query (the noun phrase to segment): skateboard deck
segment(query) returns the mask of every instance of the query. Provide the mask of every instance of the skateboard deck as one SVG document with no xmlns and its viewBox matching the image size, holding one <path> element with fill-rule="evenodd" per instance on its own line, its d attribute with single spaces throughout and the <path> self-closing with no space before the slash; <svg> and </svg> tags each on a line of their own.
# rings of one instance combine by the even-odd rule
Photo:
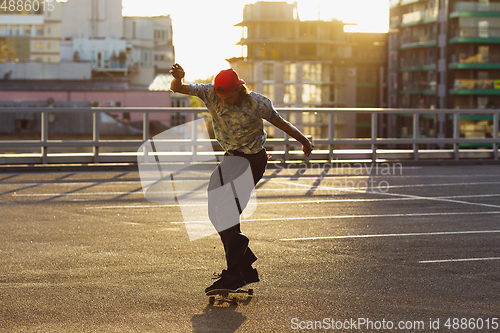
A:
<svg viewBox="0 0 500 333">
<path fill-rule="evenodd" d="M 246 294 L 250 296 L 254 295 L 253 294 L 253 289 L 249 289 L 245 290 L 240 288 L 235 290 L 227 289 L 215 289 L 210 291 L 205 294 L 210 297 L 209 298 L 209 302 L 210 304 L 214 304 L 217 299 L 217 301 L 226 302 L 230 302 L 235 305 L 238 304 L 238 298 L 233 294 Z"/>
</svg>

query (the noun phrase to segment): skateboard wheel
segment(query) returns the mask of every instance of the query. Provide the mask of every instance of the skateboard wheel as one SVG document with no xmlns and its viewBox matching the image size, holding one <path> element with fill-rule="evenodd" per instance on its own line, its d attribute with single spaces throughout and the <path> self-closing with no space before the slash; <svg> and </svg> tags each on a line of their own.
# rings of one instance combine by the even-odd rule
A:
<svg viewBox="0 0 500 333">
<path fill-rule="evenodd" d="M 209 304 L 214 304 L 215 302 L 215 297 L 214 296 L 210 296 L 209 299 Z"/>
<path fill-rule="evenodd" d="M 238 298 L 235 297 L 231 299 L 231 301 L 233 305 L 237 305 L 238 303 Z"/>
<path fill-rule="evenodd" d="M 253 289 L 249 289 L 248 291 L 248 295 L 253 295 L 254 291 Z"/>
</svg>

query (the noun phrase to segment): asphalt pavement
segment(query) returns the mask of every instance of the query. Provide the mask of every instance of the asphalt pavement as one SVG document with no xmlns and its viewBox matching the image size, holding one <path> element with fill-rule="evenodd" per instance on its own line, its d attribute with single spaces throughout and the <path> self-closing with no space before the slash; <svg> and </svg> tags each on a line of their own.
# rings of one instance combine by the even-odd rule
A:
<svg viewBox="0 0 500 333">
<path fill-rule="evenodd" d="M 211 283 L 212 273 L 221 271 L 225 264 L 222 244 L 216 234 L 190 242 L 179 203 L 153 203 L 145 199 L 138 172 L 49 172 L 0 174 L 0 332 L 303 332 L 307 331 L 368 332 L 500 332 L 500 166 L 496 165 L 403 166 L 392 163 L 379 165 L 361 164 L 310 167 L 269 168 L 256 190 L 257 205 L 254 213 L 242 221 L 243 232 L 250 238 L 250 246 L 259 258 L 255 265 L 262 281 L 252 286 L 256 293 L 251 297 L 241 295 L 238 305 L 217 302 L 211 306 L 203 290 Z M 207 172 L 199 172 L 199 177 L 209 177 Z"/>
</svg>

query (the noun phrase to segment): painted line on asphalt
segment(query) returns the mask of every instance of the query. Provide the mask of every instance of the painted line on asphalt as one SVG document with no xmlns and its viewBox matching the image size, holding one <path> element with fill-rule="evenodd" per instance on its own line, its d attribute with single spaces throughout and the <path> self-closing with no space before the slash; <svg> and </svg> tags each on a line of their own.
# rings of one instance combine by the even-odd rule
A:
<svg viewBox="0 0 500 333">
<path fill-rule="evenodd" d="M 373 238 L 396 237 L 404 237 L 427 236 L 452 235 L 475 234 L 481 234 L 500 233 L 500 230 L 482 230 L 480 231 L 467 231 L 445 232 L 437 232 L 415 233 L 410 233 L 388 234 L 379 234 L 357 235 L 333 236 L 307 237 L 297 238 L 281 239 L 279 240 L 283 241 L 295 241 L 314 240 L 337 239 L 345 239 L 368 238 Z"/>
<path fill-rule="evenodd" d="M 412 217 L 442 216 L 447 216 L 454 215 L 452 216 L 463 215 L 489 215 L 500 214 L 500 211 L 491 211 L 489 212 L 454 212 L 432 213 L 419 213 L 397 214 L 377 214 L 355 215 L 346 215 L 324 216 L 295 217 L 262 218 L 256 219 L 243 219 L 247 222 L 278 221 L 317 220 L 325 219 L 339 219 L 380 218 L 401 217 L 399 218 Z M 176 221 L 174 222 L 169 222 L 172 224 L 176 224 L 205 223 L 209 221 L 191 221 L 187 222 L 183 221 Z"/>
<path fill-rule="evenodd" d="M 396 201 L 415 200 L 410 198 L 388 198 L 384 199 L 337 199 L 315 200 L 307 200 L 285 201 L 258 201 L 258 205 L 268 205 L 291 204 L 311 204 L 334 203 L 357 202 L 371 202 Z M 173 203 L 171 204 L 158 204 L 136 205 L 122 205 L 102 206 L 98 206 L 86 207 L 86 209 L 130 209 L 153 208 L 176 207 L 188 207 L 205 206 L 208 204 L 181 204 Z"/>
<path fill-rule="evenodd" d="M 143 195 L 143 191 L 136 191 L 132 192 L 93 192 L 89 193 L 85 192 L 79 193 L 33 193 L 21 194 L 15 193 L 11 195 L 14 197 L 50 197 L 73 196 L 93 196 L 116 195 L 139 195 L 137 194 Z M 161 192 L 159 193 L 163 193 L 165 192 Z"/>
<path fill-rule="evenodd" d="M 343 191 L 357 193 L 365 193 L 399 197 L 410 198 L 421 200 L 441 201 L 446 202 L 464 204 L 469 205 L 486 207 L 491 208 L 500 208 L 500 205 L 495 205 L 480 203 L 475 203 L 471 202 L 448 199 L 442 199 L 434 197 L 428 197 L 412 195 L 392 193 L 388 192 L 378 191 L 367 191 L 368 188 L 364 189 L 344 188 L 339 188 L 332 187 L 328 188 L 325 188 L 333 191 L 337 190 L 338 191 Z M 311 189 L 310 185 L 291 183 L 293 182 L 283 182 L 281 183 L 287 185 L 302 186 Z M 326 189 L 320 185 L 315 187 L 315 189 Z M 490 184 L 495 184 L 493 183 L 487 183 Z"/>
<path fill-rule="evenodd" d="M 2 183 L 0 180 L 0 186 L 49 186 L 53 185 L 62 186 L 77 186 L 100 185 L 127 185 L 134 184 L 140 186 L 142 182 L 134 180 L 112 181 L 100 181 L 89 181 L 57 182 L 53 181 L 43 182 L 22 182 Z M 337 175 L 323 175 L 325 180 L 341 180 L 346 178 L 350 180 L 355 179 L 379 178 L 384 177 L 384 180 L 388 180 L 410 178 L 432 178 L 436 177 L 440 178 L 444 177 L 449 178 L 457 177 L 464 178 L 491 177 L 500 177 L 497 175 L 478 175 L 442 176 L 388 176 L 386 177 L 378 175 L 344 175 L 341 174 Z M 450 183 L 416 184 L 394 185 L 387 187 L 390 188 L 415 187 L 427 187 L 450 186 L 489 185 L 498 185 L 500 182 L 470 182 Z M 193 182 L 208 181 L 208 178 L 202 178 L 198 179 L 185 179 L 184 182 Z M 281 182 L 280 178 L 286 178 L 281 176 L 282 177 L 272 177 L 269 182 L 273 183 L 277 183 Z M 308 177 L 303 180 L 311 180 L 311 177 Z M 289 175 L 290 177 L 294 175 Z"/>
<path fill-rule="evenodd" d="M 362 199 L 327 199 L 305 200 L 273 201 L 263 201 L 258 199 L 258 205 L 268 205 L 291 204 L 314 204 L 356 202 L 374 202 L 397 201 L 422 200 L 427 200 L 424 198 L 390 198 L 378 199 L 374 198 Z M 206 206 L 206 204 L 179 204 L 174 203 L 170 204 L 156 204 L 134 205 L 121 205 L 99 206 L 86 207 L 86 209 L 146 209 L 153 208 L 176 207 L 185 207 Z M 500 194 L 486 194 L 482 195 L 471 195 L 453 196 L 435 197 L 441 199 L 466 198 L 500 197 Z"/>
<path fill-rule="evenodd" d="M 487 258 L 472 258 L 458 259 L 454 259 L 434 260 L 420 261 L 418 262 L 422 264 L 433 263 L 439 263 L 458 262 L 478 261 L 485 261 L 496 260 L 500 260 L 500 257 L 491 257 Z"/>
</svg>

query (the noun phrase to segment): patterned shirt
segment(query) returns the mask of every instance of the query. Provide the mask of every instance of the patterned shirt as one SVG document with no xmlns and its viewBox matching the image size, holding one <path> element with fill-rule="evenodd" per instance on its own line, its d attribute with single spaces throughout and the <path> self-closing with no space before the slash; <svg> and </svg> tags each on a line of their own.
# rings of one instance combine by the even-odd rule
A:
<svg viewBox="0 0 500 333">
<path fill-rule="evenodd" d="M 224 105 L 222 100 L 216 94 L 213 84 L 189 84 L 189 94 L 200 98 L 205 104 L 211 115 L 215 136 L 220 145 L 226 152 L 230 150 L 238 150 L 247 154 L 254 154 L 263 149 L 267 134 L 264 130 L 263 119 L 271 121 L 279 116 L 270 99 L 260 94 L 254 92 L 250 92 L 249 97 L 244 99 L 241 107 L 235 105 L 231 106 Z"/>
</svg>

